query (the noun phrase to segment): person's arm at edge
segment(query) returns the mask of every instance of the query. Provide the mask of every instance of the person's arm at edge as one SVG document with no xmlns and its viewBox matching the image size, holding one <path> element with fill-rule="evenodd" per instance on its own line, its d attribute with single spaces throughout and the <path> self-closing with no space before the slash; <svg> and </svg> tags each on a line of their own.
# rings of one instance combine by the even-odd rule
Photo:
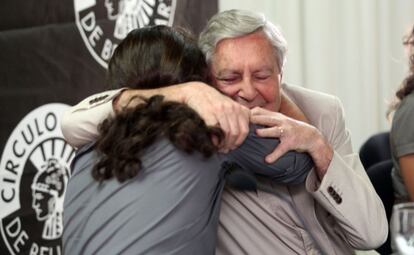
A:
<svg viewBox="0 0 414 255">
<path fill-rule="evenodd" d="M 403 178 L 405 186 L 409 195 L 411 201 L 414 201 L 414 174 L 413 176 L 414 170 L 414 154 L 410 154 L 399 157 L 399 161 L 401 174 Z"/>
<path fill-rule="evenodd" d="M 148 98 L 155 95 L 160 95 L 164 96 L 166 100 L 184 103 L 195 110 L 209 126 L 219 125 L 225 133 L 225 140 L 220 147 L 223 152 L 233 149 L 242 143 L 247 135 L 249 122 L 249 109 L 235 102 L 222 94 L 210 86 L 200 82 L 189 82 L 157 89 L 143 90 L 125 89 L 121 91 L 112 91 L 112 96 L 107 96 L 104 101 L 90 105 L 90 100 L 99 96 L 105 95 L 110 92 L 105 92 L 89 97 L 67 111 L 63 117 L 61 124 L 62 132 L 70 145 L 78 147 L 96 139 L 98 135 L 97 127 L 103 120 L 127 107 L 132 107 L 139 103 L 141 97 Z"/>
<path fill-rule="evenodd" d="M 414 178 L 413 174 L 414 168 L 414 133 L 407 130 L 412 130 L 412 123 L 414 119 L 414 102 L 411 98 L 407 98 L 407 99 L 400 103 L 398 109 L 394 112 L 394 116 L 392 122 L 392 126 L 390 132 L 390 142 L 391 150 L 394 155 L 398 160 L 400 174 L 407 192 L 411 201 L 414 201 Z"/>
</svg>

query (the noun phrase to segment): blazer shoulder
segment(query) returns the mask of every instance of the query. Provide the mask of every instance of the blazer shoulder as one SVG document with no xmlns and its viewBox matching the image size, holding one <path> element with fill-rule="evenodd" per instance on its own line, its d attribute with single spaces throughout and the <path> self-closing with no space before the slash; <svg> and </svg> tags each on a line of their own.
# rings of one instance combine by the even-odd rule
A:
<svg viewBox="0 0 414 255">
<path fill-rule="evenodd" d="M 318 123 L 322 118 L 326 120 L 329 119 L 335 119 L 343 117 L 343 107 L 340 99 L 336 96 L 322 92 L 317 91 L 302 87 L 298 86 L 283 84 L 282 86 L 283 90 L 298 106 L 310 120 L 314 124 Z"/>
<path fill-rule="evenodd" d="M 321 112 L 331 111 L 333 107 L 341 107 L 341 103 L 338 97 L 330 94 L 298 86 L 293 85 L 283 84 L 282 87 L 289 97 L 302 109 L 314 109 L 314 111 Z"/>
</svg>

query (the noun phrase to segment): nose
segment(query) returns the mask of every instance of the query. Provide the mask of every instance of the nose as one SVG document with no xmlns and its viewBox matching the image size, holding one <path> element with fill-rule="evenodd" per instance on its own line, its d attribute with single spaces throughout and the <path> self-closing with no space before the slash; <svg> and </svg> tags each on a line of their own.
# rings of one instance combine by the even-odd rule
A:
<svg viewBox="0 0 414 255">
<path fill-rule="evenodd" d="M 258 93 L 254 85 L 250 79 L 246 78 L 245 78 L 242 83 L 242 85 L 239 91 L 238 96 L 244 100 L 249 102 L 254 100 Z"/>
</svg>

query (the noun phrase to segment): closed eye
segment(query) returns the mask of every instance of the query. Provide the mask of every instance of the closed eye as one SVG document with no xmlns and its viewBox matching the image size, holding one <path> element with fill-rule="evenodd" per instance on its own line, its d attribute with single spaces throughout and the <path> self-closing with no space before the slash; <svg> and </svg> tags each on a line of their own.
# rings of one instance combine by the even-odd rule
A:
<svg viewBox="0 0 414 255">
<path fill-rule="evenodd" d="M 223 79 L 219 79 L 222 81 L 228 82 L 232 82 L 236 80 L 236 78 L 225 78 Z"/>
<path fill-rule="evenodd" d="M 236 82 L 240 79 L 237 77 L 217 77 L 216 79 L 221 82 L 228 84 L 231 84 Z"/>
<path fill-rule="evenodd" d="M 255 76 L 255 79 L 257 80 L 264 81 L 262 80 L 267 80 L 270 76 L 266 75 L 267 76 Z"/>
</svg>

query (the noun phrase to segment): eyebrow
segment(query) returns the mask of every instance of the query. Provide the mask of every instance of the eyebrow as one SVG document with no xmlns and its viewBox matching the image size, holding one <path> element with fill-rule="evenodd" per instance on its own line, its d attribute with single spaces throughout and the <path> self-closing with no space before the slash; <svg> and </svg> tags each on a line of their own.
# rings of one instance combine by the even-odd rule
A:
<svg viewBox="0 0 414 255">
<path fill-rule="evenodd" d="M 236 74 L 240 75 L 243 71 L 240 71 L 236 69 L 230 69 L 226 68 L 226 69 L 221 70 L 214 75 L 219 76 Z M 262 72 L 273 72 L 278 70 L 274 70 L 276 69 L 268 66 L 263 66 L 252 72 L 254 74 Z"/>
<path fill-rule="evenodd" d="M 229 69 L 225 69 L 221 70 L 215 74 L 215 75 L 219 77 L 225 75 L 229 75 L 229 74 L 231 75 L 236 74 L 240 74 L 241 72 L 237 70 Z"/>
<path fill-rule="evenodd" d="M 264 67 L 264 68 L 259 69 L 253 72 L 254 73 L 266 72 L 270 72 L 271 73 L 275 71 L 273 68 L 268 67 Z"/>
</svg>

